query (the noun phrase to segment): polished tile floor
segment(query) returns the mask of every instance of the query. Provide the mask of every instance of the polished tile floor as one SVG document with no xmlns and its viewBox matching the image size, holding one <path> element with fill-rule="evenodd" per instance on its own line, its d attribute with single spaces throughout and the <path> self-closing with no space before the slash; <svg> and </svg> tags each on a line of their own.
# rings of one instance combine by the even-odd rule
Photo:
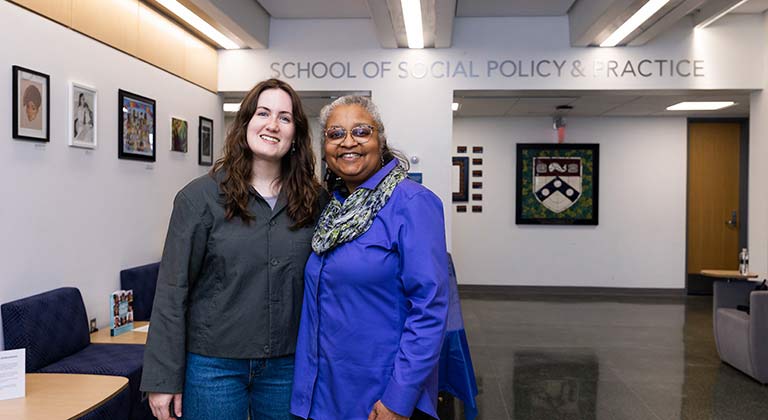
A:
<svg viewBox="0 0 768 420">
<path fill-rule="evenodd" d="M 491 420 L 564 419 L 664 419 L 732 419 L 737 420 L 768 419 L 768 388 L 719 361 L 712 334 L 711 297 L 565 297 L 534 295 L 501 298 L 475 293 L 462 295 L 463 314 L 480 393 L 478 397 L 479 419 Z"/>
</svg>

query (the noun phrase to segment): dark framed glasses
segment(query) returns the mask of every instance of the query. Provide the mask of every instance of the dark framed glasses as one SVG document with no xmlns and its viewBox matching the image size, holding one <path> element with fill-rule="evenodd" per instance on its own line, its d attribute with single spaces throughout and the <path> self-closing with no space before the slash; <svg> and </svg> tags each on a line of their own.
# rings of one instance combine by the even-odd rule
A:
<svg viewBox="0 0 768 420">
<path fill-rule="evenodd" d="M 365 124 L 354 126 L 349 130 L 342 127 L 334 126 L 330 127 L 324 131 L 324 137 L 328 143 L 336 145 L 342 143 L 349 133 L 353 139 L 359 144 L 365 144 L 370 140 L 375 130 L 375 127 Z"/>
</svg>

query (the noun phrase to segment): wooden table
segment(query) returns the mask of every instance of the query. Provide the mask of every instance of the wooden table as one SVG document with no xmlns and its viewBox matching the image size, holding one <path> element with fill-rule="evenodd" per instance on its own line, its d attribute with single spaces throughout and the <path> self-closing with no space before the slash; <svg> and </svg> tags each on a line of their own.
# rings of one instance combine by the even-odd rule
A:
<svg viewBox="0 0 768 420">
<path fill-rule="evenodd" d="M 756 273 L 740 274 L 738 270 L 724 270 L 704 269 L 706 270 L 701 270 L 700 274 L 707 277 L 719 278 L 723 279 L 734 280 L 747 280 L 759 277 L 760 276 Z"/>
<path fill-rule="evenodd" d="M 74 374 L 57 374 L 31 373 L 26 375 L 26 397 L 0 401 L 0 419 L 31 420 L 75 419 L 85 414 L 100 406 L 123 390 L 128 386 L 128 378 L 116 376 Z"/>
<path fill-rule="evenodd" d="M 90 338 L 92 343 L 119 344 L 146 344 L 147 338 L 147 332 L 141 332 L 135 331 L 135 329 L 149 324 L 149 322 L 143 321 L 134 322 L 134 330 L 126 332 L 114 337 L 110 336 L 110 328 L 105 328 L 91 334 Z"/>
</svg>

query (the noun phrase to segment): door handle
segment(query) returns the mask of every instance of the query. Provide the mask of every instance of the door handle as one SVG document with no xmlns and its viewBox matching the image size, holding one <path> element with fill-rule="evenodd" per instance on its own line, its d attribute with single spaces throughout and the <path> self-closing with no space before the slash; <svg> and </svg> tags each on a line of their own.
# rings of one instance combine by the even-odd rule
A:
<svg viewBox="0 0 768 420">
<path fill-rule="evenodd" d="M 734 227 L 734 228 L 738 226 L 737 215 L 737 210 L 736 212 L 735 210 L 731 212 L 731 218 L 725 222 L 727 226 Z"/>
</svg>

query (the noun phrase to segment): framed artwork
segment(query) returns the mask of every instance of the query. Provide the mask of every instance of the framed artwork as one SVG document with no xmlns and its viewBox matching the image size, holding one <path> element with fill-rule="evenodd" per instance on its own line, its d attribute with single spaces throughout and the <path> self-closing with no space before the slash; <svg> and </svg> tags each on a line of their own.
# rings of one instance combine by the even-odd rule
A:
<svg viewBox="0 0 768 420">
<path fill-rule="evenodd" d="M 76 82 L 71 82 L 69 88 L 68 127 L 68 133 L 67 137 L 69 146 L 95 149 L 97 145 L 97 93 L 96 89 Z"/>
<path fill-rule="evenodd" d="M 213 120 L 200 116 L 199 119 L 199 156 L 198 163 L 202 166 L 211 166 L 213 163 Z"/>
<path fill-rule="evenodd" d="M 188 125 L 187 121 L 179 118 L 171 117 L 171 151 L 187 153 L 188 149 Z"/>
<path fill-rule="evenodd" d="M 599 144 L 548 144 L 517 144 L 516 220 L 516 224 L 557 224 L 580 225 L 598 225 Z"/>
<path fill-rule="evenodd" d="M 156 146 L 155 142 L 156 126 L 156 101 L 121 89 L 118 92 L 118 158 L 154 162 L 156 158 Z"/>
<path fill-rule="evenodd" d="M 469 190 L 468 186 L 469 178 L 469 157 L 453 157 L 453 183 L 452 202 L 467 202 L 469 199 Z"/>
<path fill-rule="evenodd" d="M 45 74 L 18 66 L 12 66 L 12 132 L 13 138 L 27 140 L 46 142 L 50 141 L 50 77 Z"/>
</svg>

